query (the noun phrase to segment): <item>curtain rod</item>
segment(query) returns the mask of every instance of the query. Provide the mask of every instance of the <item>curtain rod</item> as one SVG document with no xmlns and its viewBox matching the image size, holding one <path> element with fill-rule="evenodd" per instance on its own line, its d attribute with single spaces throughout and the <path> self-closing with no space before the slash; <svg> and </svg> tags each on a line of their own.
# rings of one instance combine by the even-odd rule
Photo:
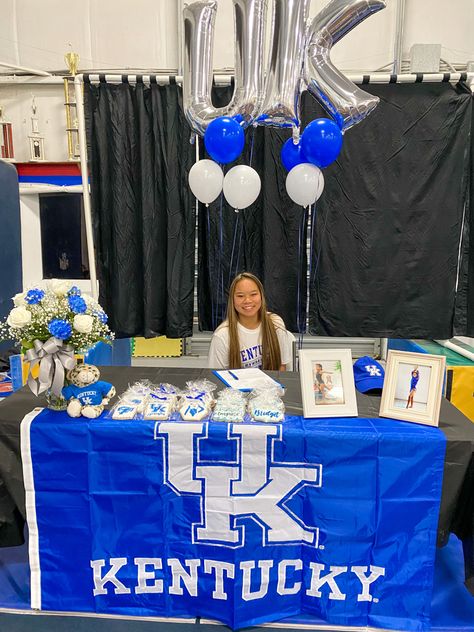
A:
<svg viewBox="0 0 474 632">
<path fill-rule="evenodd" d="M 445 82 L 456 83 L 460 81 L 466 81 L 474 91 L 474 72 L 457 72 L 455 73 L 420 73 L 414 74 L 410 73 L 396 74 L 381 73 L 369 74 L 350 74 L 346 75 L 350 80 L 357 84 L 418 83 L 438 83 Z M 120 83 L 125 82 L 136 83 L 138 78 L 145 83 L 156 82 L 161 85 L 167 85 L 174 82 L 182 84 L 182 76 L 158 73 L 154 74 L 112 74 L 84 73 L 76 76 L 82 81 L 88 81 L 92 83 L 98 83 L 102 80 L 108 83 Z M 63 84 L 65 76 L 53 76 L 45 77 L 20 75 L 8 76 L 0 76 L 0 85 L 44 85 Z M 221 74 L 216 74 L 213 79 L 217 85 L 230 85 L 233 79 L 233 75 Z"/>
<path fill-rule="evenodd" d="M 450 72 L 446 73 L 414 73 L 392 74 L 387 73 L 365 74 L 347 74 L 348 79 L 357 84 L 368 85 L 366 84 L 413 83 L 452 83 L 465 82 L 474 83 L 474 72 Z M 161 85 L 166 85 L 174 83 L 182 84 L 184 77 L 176 75 L 154 74 L 85 74 L 77 75 L 78 78 L 86 83 L 135 83 L 139 82 L 146 83 L 157 83 Z M 214 80 L 217 85 L 230 85 L 234 78 L 232 75 L 214 75 Z"/>
</svg>

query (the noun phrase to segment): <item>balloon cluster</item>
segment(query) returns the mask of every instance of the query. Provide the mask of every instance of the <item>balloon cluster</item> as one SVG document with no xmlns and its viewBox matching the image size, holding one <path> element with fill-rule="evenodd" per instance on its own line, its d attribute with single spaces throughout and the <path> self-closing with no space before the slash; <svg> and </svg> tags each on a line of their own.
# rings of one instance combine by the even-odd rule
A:
<svg viewBox="0 0 474 632">
<path fill-rule="evenodd" d="M 289 196 L 294 202 L 305 207 L 310 205 L 318 200 L 324 190 L 324 178 L 321 170 L 337 159 L 342 147 L 342 133 L 337 124 L 327 118 L 319 118 L 308 124 L 299 140 L 289 139 L 283 146 L 281 152 L 281 159 L 284 166 L 289 172 L 286 179 L 286 189 Z"/>
<path fill-rule="evenodd" d="M 233 96 L 226 106 L 214 107 L 211 97 L 213 72 L 212 52 L 217 0 L 201 0 L 184 6 L 183 106 L 186 118 L 193 130 L 204 138 L 206 148 L 213 161 L 200 161 L 190 170 L 190 185 L 197 198 L 208 203 L 216 198 L 223 188 L 226 199 L 235 208 L 245 208 L 255 200 L 260 190 L 260 178 L 252 168 L 242 165 L 234 167 L 224 177 L 219 164 L 228 164 L 239 156 L 244 146 L 244 129 L 251 125 L 299 128 L 301 95 L 304 88 L 317 100 L 331 118 L 312 121 L 305 129 L 300 140 L 292 138 L 284 145 L 281 158 L 288 172 L 286 187 L 289 195 L 297 203 L 306 206 L 317 200 L 325 186 L 321 170 L 336 159 L 342 147 L 342 134 L 368 116 L 380 100 L 357 87 L 330 62 L 331 47 L 367 18 L 385 7 L 387 0 L 332 0 L 309 22 L 310 0 L 273 0 L 273 15 L 268 64 L 264 63 L 264 53 L 267 0 L 233 0 L 235 32 L 235 83 Z"/>
<path fill-rule="evenodd" d="M 193 193 L 199 201 L 207 205 L 215 200 L 223 191 L 226 199 L 230 206 L 237 210 L 247 208 L 257 199 L 261 188 L 261 182 L 258 173 L 250 166 L 238 165 L 231 168 L 224 177 L 220 164 L 227 164 L 234 161 L 241 153 L 245 144 L 244 130 L 239 123 L 238 117 L 218 117 L 209 124 L 204 135 L 204 141 L 207 153 L 214 160 L 204 159 L 194 164 L 189 173 L 189 184 Z"/>
<path fill-rule="evenodd" d="M 232 162 L 241 154 L 245 143 L 244 131 L 237 120 L 231 117 L 220 117 L 213 120 L 208 126 L 204 136 L 204 141 L 207 152 L 213 160 L 203 159 L 194 164 L 189 173 L 189 184 L 193 193 L 201 203 L 209 204 L 218 198 L 222 191 L 229 205 L 236 209 L 245 209 L 257 199 L 261 189 L 260 177 L 254 169 L 245 165 L 237 165 L 230 169 L 225 176 L 220 165 Z M 289 196 L 295 203 L 305 207 L 312 204 L 318 200 L 324 190 L 324 178 L 321 170 L 333 162 L 338 156 L 342 147 L 342 133 L 337 124 L 327 118 L 320 118 L 311 122 L 305 129 L 299 140 L 290 139 L 286 141 L 281 150 L 282 165 L 289 171 L 286 180 L 286 189 Z"/>
</svg>

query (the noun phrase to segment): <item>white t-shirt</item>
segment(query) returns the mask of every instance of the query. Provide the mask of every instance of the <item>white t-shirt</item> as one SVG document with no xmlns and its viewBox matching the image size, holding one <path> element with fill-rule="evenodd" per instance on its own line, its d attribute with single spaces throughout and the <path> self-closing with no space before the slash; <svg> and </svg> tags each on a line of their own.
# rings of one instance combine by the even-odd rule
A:
<svg viewBox="0 0 474 632">
<path fill-rule="evenodd" d="M 261 324 L 255 329 L 248 329 L 237 322 L 238 336 L 239 336 L 241 360 L 242 368 L 261 368 L 262 364 L 262 355 Z M 218 369 L 229 369 L 229 329 L 225 322 L 214 333 L 211 340 L 208 361 L 209 368 Z M 281 362 L 284 365 L 290 364 L 292 357 L 292 350 L 287 331 L 283 321 L 280 317 L 274 314 L 272 317 L 280 346 Z"/>
</svg>

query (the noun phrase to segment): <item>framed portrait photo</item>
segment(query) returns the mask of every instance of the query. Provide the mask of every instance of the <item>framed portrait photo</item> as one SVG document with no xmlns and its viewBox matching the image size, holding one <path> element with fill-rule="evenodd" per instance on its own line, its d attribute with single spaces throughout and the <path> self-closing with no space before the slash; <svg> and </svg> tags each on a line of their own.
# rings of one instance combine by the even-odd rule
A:
<svg viewBox="0 0 474 632">
<path fill-rule="evenodd" d="M 445 369 L 445 356 L 388 350 L 385 378 L 379 415 L 382 417 L 386 417 L 438 427 L 440 406 Z"/>
<path fill-rule="evenodd" d="M 44 138 L 37 136 L 29 136 L 30 146 L 30 161 L 45 161 L 44 142 Z"/>
<path fill-rule="evenodd" d="M 352 358 L 350 349 L 340 349 L 322 350 L 312 349 L 299 351 L 299 367 L 304 415 L 305 418 L 318 417 L 340 417 L 357 416 L 357 405 L 353 373 Z"/>
</svg>

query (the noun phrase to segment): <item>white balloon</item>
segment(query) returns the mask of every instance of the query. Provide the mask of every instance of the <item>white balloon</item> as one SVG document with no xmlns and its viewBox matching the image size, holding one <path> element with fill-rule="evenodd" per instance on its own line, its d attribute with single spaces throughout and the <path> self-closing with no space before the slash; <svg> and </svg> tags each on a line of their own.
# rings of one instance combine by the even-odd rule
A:
<svg viewBox="0 0 474 632">
<path fill-rule="evenodd" d="M 307 163 L 302 163 L 292 168 L 288 174 L 286 180 L 286 189 L 289 196 L 296 204 L 306 207 L 312 204 L 318 200 L 322 193 L 324 188 L 324 177 L 321 170 L 313 164 Z"/>
<path fill-rule="evenodd" d="M 244 165 L 237 165 L 229 170 L 224 179 L 223 189 L 226 200 L 234 209 L 244 209 L 251 205 L 257 198 L 261 189 L 261 181 L 257 172 L 251 167 Z"/>
<path fill-rule="evenodd" d="M 214 201 L 222 192 L 224 176 L 221 167 L 214 161 L 208 159 L 204 159 L 195 163 L 190 170 L 188 180 L 191 190 L 197 199 L 203 203 L 208 204 Z"/>
</svg>

